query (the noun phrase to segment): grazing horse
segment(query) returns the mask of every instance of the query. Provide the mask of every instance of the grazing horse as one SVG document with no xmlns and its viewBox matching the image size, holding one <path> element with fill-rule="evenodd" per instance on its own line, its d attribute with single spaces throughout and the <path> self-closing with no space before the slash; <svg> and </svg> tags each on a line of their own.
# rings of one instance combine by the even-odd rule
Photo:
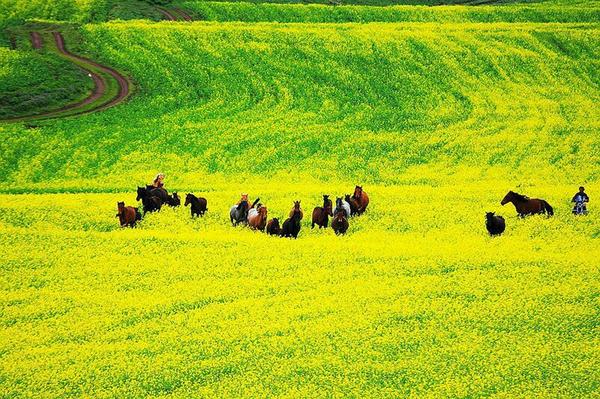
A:
<svg viewBox="0 0 600 399">
<path fill-rule="evenodd" d="M 357 201 L 348 194 L 346 194 L 344 200 L 349 204 L 351 211 L 351 216 L 357 215 L 359 206 Z"/>
<path fill-rule="evenodd" d="M 329 220 L 328 217 L 333 216 L 332 209 L 332 202 L 329 198 L 329 195 L 323 195 L 323 207 L 315 207 L 312 214 L 312 229 L 317 225 L 321 228 L 327 228 Z"/>
<path fill-rule="evenodd" d="M 193 194 L 187 192 L 185 201 L 184 206 L 190 205 L 191 213 L 191 217 L 198 216 L 203 216 L 207 210 L 207 200 L 202 197 L 197 197 Z"/>
<path fill-rule="evenodd" d="M 267 214 L 268 212 L 267 207 L 261 205 L 257 209 L 253 208 L 248 211 L 248 225 L 253 229 L 263 231 L 265 228 L 267 220 Z"/>
<path fill-rule="evenodd" d="M 118 202 L 117 204 L 118 208 L 118 212 L 115 216 L 119 218 L 121 228 L 128 226 L 133 228 L 136 224 L 136 222 L 142 219 L 142 215 L 137 208 L 130 206 L 125 206 L 124 202 Z"/>
<path fill-rule="evenodd" d="M 486 212 L 486 228 L 491 236 L 500 235 L 505 231 L 505 221 L 503 217 L 495 215 L 493 212 Z"/>
<path fill-rule="evenodd" d="M 509 191 L 501 201 L 501 205 L 504 205 L 510 202 L 514 205 L 519 216 L 523 217 L 527 215 L 539 214 L 543 214 L 547 213 L 551 217 L 554 213 L 553 209 L 544 199 L 531 199 L 523 195 L 510 191 Z"/>
<path fill-rule="evenodd" d="M 151 185 L 146 185 L 146 189 L 151 196 L 153 196 L 158 197 L 163 204 L 166 203 L 168 204 L 171 198 L 165 188 L 159 187 L 158 188 Z"/>
<path fill-rule="evenodd" d="M 278 218 L 274 218 L 268 221 L 266 228 L 266 233 L 269 235 L 279 235 L 281 230 Z"/>
<path fill-rule="evenodd" d="M 347 218 L 343 209 L 340 209 L 335 215 L 333 219 L 332 220 L 332 227 L 336 235 L 345 234 L 348 229 L 349 225 Z"/>
<path fill-rule="evenodd" d="M 348 219 L 351 215 L 351 209 L 349 204 L 340 197 L 336 197 L 336 206 L 333 212 L 335 216 L 340 210 L 344 212 L 345 212 L 346 219 L 347 217 Z"/>
<path fill-rule="evenodd" d="M 138 187 L 136 200 L 139 201 L 141 200 L 143 205 L 144 214 L 148 212 L 154 212 L 160 210 L 162 205 L 162 201 L 157 197 L 150 194 L 147 189 L 142 187 Z"/>
<path fill-rule="evenodd" d="M 289 213 L 289 217 L 292 218 L 295 213 L 298 212 L 299 212 L 300 221 L 303 217 L 303 212 L 300 205 L 300 201 L 294 201 L 294 205 L 292 209 L 291 209 Z"/>
<path fill-rule="evenodd" d="M 246 200 L 240 201 L 240 204 L 234 205 L 230 208 L 230 219 L 234 227 L 240 223 L 246 224 L 247 222 L 248 213 L 249 209 L 253 208 L 259 200 L 258 197 L 250 207 Z"/>
<path fill-rule="evenodd" d="M 357 212 L 359 215 L 365 212 L 367 207 L 369 203 L 369 198 L 366 192 L 362 190 L 362 186 L 356 186 L 352 198 L 356 200 L 358 207 Z"/>
<path fill-rule="evenodd" d="M 293 209 L 292 214 L 283 224 L 280 234 L 283 237 L 290 237 L 297 238 L 298 235 L 301 228 L 301 224 L 302 214 L 300 209 Z M 299 205 L 299 200 L 295 202 Z"/>
<path fill-rule="evenodd" d="M 166 204 L 172 207 L 176 207 L 180 206 L 181 202 L 181 200 L 177 193 L 178 192 L 173 192 L 173 193 L 170 197 L 169 195 Z"/>
</svg>

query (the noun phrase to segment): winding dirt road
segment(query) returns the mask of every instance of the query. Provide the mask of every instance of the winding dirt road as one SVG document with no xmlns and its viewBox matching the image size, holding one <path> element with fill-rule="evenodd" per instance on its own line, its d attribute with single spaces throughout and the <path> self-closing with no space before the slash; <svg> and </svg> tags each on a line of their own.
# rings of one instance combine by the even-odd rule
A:
<svg viewBox="0 0 600 399">
<path fill-rule="evenodd" d="M 183 20 L 188 22 L 193 20 L 191 16 L 180 8 L 175 8 L 167 9 L 163 7 L 157 6 L 156 9 L 165 16 L 166 19 L 170 21 L 176 21 Z"/>
<path fill-rule="evenodd" d="M 52 32 L 56 41 L 57 47 L 61 53 L 70 58 L 73 58 L 95 67 L 112 76 L 117 82 L 119 87 L 117 95 L 109 101 L 105 103 L 84 112 L 83 113 L 93 112 L 105 109 L 113 106 L 121 102 L 126 99 L 130 92 L 129 81 L 115 69 L 105 66 L 81 56 L 75 55 L 66 49 L 63 36 L 58 32 Z M 81 68 L 89 72 L 96 83 L 95 91 L 99 92 L 101 97 L 106 92 L 106 84 L 100 77 L 92 71 L 84 67 Z M 103 83 L 99 84 L 94 77 L 95 74 Z"/>
<path fill-rule="evenodd" d="M 126 99 L 130 93 L 130 85 L 128 80 L 117 71 L 112 68 L 105 66 L 84 57 L 71 53 L 66 47 L 64 38 L 60 32 L 52 32 L 58 50 L 64 57 L 73 61 L 78 60 L 77 66 L 86 72 L 93 81 L 94 87 L 90 95 L 82 100 L 75 103 L 69 104 L 57 109 L 39 114 L 12 118 L 1 120 L 4 121 L 20 121 L 36 119 L 42 119 L 57 118 L 63 116 L 70 116 L 81 115 L 99 111 L 109 108 L 118 104 Z M 118 93 L 107 101 L 98 101 L 106 94 L 107 88 L 107 80 L 92 69 L 98 69 L 114 78 L 118 85 Z M 35 49 L 41 49 L 43 43 L 41 35 L 37 32 L 30 32 L 32 44 Z M 99 102 L 96 106 L 89 107 L 89 105 Z M 76 109 L 82 109 L 78 113 Z"/>
</svg>

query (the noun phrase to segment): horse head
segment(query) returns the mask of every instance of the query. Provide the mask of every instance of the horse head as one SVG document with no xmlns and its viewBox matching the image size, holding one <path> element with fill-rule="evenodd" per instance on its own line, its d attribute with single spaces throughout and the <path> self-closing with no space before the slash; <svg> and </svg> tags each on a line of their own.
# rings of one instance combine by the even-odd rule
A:
<svg viewBox="0 0 600 399">
<path fill-rule="evenodd" d="M 512 201 L 515 193 L 513 191 L 509 191 L 505 196 L 500 203 L 501 203 L 502 207 L 503 206 L 508 203 Z"/>
<path fill-rule="evenodd" d="M 346 215 L 345 211 L 341 208 L 339 208 L 334 217 L 335 220 L 339 222 L 346 220 Z"/>
<path fill-rule="evenodd" d="M 138 187 L 137 190 L 137 194 L 136 201 L 140 201 L 142 199 L 146 197 L 147 193 L 147 189 L 146 189 L 142 187 Z"/>
<path fill-rule="evenodd" d="M 292 209 L 297 210 L 299 211 L 301 209 L 300 206 L 301 201 L 299 199 L 298 201 L 294 201 L 294 208 Z"/>
<path fill-rule="evenodd" d="M 184 201 L 184 206 L 187 206 L 192 202 L 193 196 L 194 198 L 193 194 L 189 193 L 187 193 L 186 196 L 185 203 Z M 175 192 L 174 194 L 176 194 Z"/>
<path fill-rule="evenodd" d="M 330 198 L 329 200 L 329 195 L 323 195 L 324 205 L 323 203 L 323 208 L 329 216 L 333 216 L 332 211 L 332 202 Z"/>
<path fill-rule="evenodd" d="M 124 202 L 119 202 L 117 203 L 118 211 L 115 217 L 118 217 L 122 215 L 124 211 L 125 206 Z"/>
<path fill-rule="evenodd" d="M 361 198 L 363 190 L 362 187 L 357 185 L 355 188 L 353 196 L 358 199 Z"/>
<path fill-rule="evenodd" d="M 258 209 L 258 214 L 261 216 L 266 218 L 267 214 L 267 210 L 268 211 L 266 206 L 260 206 Z"/>
<path fill-rule="evenodd" d="M 486 220 L 488 220 L 488 221 L 492 219 L 495 215 L 495 213 L 493 212 L 487 212 L 486 215 Z"/>
</svg>

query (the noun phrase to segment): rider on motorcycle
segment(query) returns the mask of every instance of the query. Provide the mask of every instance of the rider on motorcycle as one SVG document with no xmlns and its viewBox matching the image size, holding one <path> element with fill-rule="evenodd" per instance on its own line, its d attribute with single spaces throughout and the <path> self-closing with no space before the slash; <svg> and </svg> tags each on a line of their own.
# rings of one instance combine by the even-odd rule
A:
<svg viewBox="0 0 600 399">
<path fill-rule="evenodd" d="M 589 196 L 585 192 L 585 187 L 579 187 L 579 192 L 576 193 L 572 199 L 572 202 L 575 203 L 572 213 L 576 215 L 587 214 L 587 204 L 589 201 Z"/>
</svg>

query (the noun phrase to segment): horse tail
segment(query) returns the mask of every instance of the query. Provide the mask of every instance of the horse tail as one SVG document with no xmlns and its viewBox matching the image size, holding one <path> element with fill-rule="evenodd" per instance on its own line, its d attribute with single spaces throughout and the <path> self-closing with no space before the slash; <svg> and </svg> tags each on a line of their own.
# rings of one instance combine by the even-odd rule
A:
<svg viewBox="0 0 600 399">
<path fill-rule="evenodd" d="M 542 199 L 542 203 L 545 210 L 549 216 L 553 216 L 554 214 L 553 208 L 552 207 L 547 201 L 543 200 Z"/>
</svg>

